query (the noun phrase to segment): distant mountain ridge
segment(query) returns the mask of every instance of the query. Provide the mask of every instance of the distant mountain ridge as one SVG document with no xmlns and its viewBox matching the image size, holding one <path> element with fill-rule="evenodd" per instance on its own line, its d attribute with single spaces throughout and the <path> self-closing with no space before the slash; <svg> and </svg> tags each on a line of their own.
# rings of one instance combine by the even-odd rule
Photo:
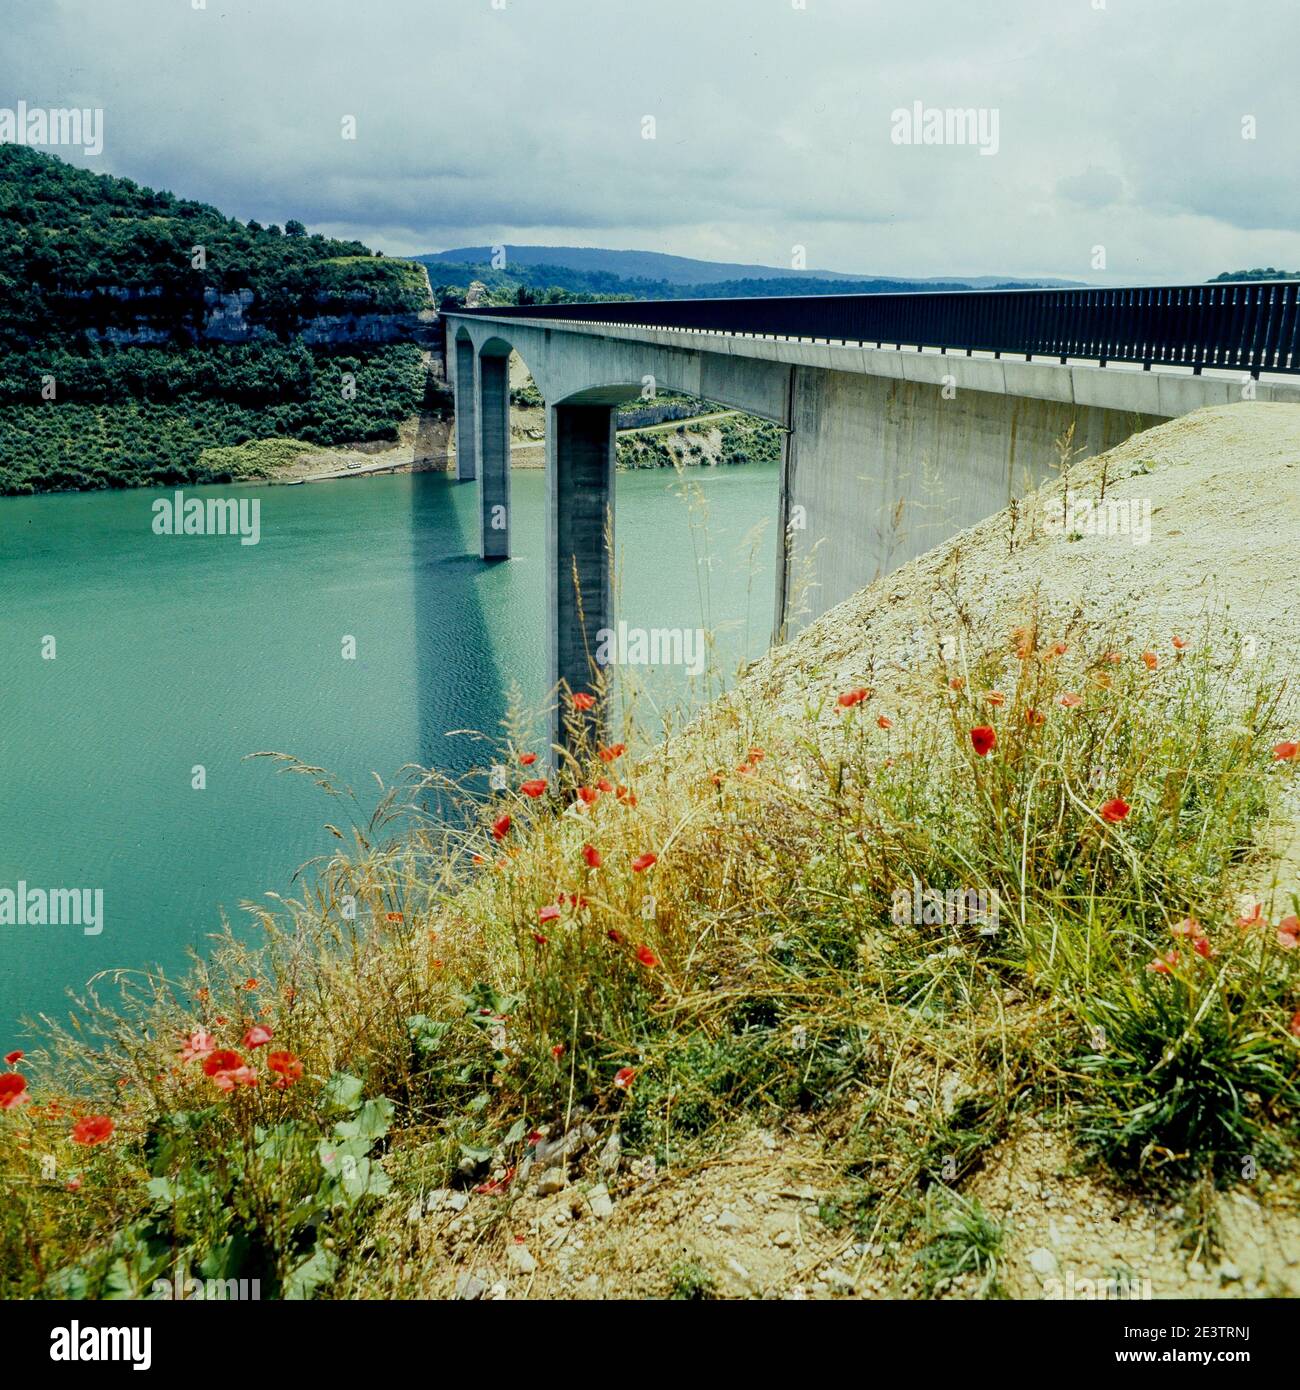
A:
<svg viewBox="0 0 1300 1390">
<path fill-rule="evenodd" d="M 716 262 L 649 251 L 579 247 L 506 245 L 503 273 L 536 284 L 536 270 L 560 268 L 608 285 L 610 279 L 671 287 L 680 294 L 682 288 L 745 281 L 771 281 L 844 282 L 845 292 L 857 284 L 874 283 L 907 286 L 955 285 L 982 289 L 994 285 L 1055 287 L 1080 285 L 1084 282 L 1047 278 L 1030 279 L 992 276 L 892 277 L 813 269 L 803 270 L 754 264 Z M 461 266 L 491 266 L 495 247 L 485 245 L 459 248 L 412 257 L 431 267 L 446 263 Z"/>
</svg>

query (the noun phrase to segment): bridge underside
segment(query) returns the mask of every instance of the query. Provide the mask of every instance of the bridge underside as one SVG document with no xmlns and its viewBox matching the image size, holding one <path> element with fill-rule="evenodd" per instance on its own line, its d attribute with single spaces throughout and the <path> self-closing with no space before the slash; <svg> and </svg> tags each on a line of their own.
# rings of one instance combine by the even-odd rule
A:
<svg viewBox="0 0 1300 1390">
<path fill-rule="evenodd" d="M 564 693 L 591 690 L 600 680 L 593 662 L 599 629 L 613 626 L 614 403 L 659 390 L 688 393 L 775 421 L 785 429 L 775 521 L 780 531 L 773 631 L 779 641 L 869 583 L 1039 485 L 1060 465 L 1057 442 L 1072 430 L 1072 458 L 1100 453 L 1140 430 L 1199 407 L 1243 398 L 1237 381 L 1169 372 L 724 336 L 705 333 L 448 314 L 448 353 L 456 394 L 458 478 L 478 478 L 483 558 L 509 556 L 508 355 L 517 350 L 547 404 L 548 679 Z M 1257 399 L 1300 399 L 1300 387 L 1259 383 L 1249 388 Z M 562 748 L 573 740 L 560 703 L 552 722 L 552 742 Z"/>
</svg>

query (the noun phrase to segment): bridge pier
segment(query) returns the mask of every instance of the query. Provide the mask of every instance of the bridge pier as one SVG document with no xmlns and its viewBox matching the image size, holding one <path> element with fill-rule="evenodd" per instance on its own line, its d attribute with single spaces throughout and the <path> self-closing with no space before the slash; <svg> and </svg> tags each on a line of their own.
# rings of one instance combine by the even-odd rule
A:
<svg viewBox="0 0 1300 1390">
<path fill-rule="evenodd" d="M 478 443 L 476 422 L 475 349 L 468 337 L 458 337 L 455 342 L 454 399 L 456 434 L 456 474 L 458 482 L 473 480 L 477 474 L 476 468 Z"/>
<path fill-rule="evenodd" d="M 548 628 L 548 681 L 560 694 L 551 722 L 551 744 L 563 748 L 571 747 L 576 733 L 598 742 L 603 729 L 603 713 L 599 705 L 587 712 L 575 710 L 567 696 L 590 690 L 595 680 L 599 630 L 613 627 L 613 525 L 615 453 L 615 410 L 611 405 L 552 405 L 548 411 L 546 499 L 547 510 Z"/>
<path fill-rule="evenodd" d="M 481 352 L 476 355 L 474 377 L 475 413 L 479 428 L 478 469 L 480 557 L 485 560 L 506 559 L 510 555 L 509 505 L 510 430 L 509 421 L 509 359 L 507 355 L 495 355 Z"/>
</svg>

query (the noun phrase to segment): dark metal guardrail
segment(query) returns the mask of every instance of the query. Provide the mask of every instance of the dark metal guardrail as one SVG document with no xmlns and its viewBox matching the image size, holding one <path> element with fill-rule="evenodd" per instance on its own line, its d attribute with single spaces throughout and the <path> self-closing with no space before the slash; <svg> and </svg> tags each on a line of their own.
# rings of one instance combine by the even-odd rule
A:
<svg viewBox="0 0 1300 1390">
<path fill-rule="evenodd" d="M 451 313 L 695 331 L 747 336 L 942 350 L 1076 359 L 1191 368 L 1197 375 L 1205 368 L 1250 372 L 1300 373 L 1300 281 L 1258 281 L 1163 287 L 1060 289 L 668 300 L 517 306 L 455 310 Z"/>
</svg>

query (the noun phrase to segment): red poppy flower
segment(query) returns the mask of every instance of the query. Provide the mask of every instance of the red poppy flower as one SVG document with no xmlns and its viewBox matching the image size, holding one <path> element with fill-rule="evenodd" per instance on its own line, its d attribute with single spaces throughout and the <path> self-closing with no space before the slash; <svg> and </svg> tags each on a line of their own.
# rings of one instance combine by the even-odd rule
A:
<svg viewBox="0 0 1300 1390">
<path fill-rule="evenodd" d="M 271 1029 L 259 1024 L 248 1029 L 243 1037 L 243 1045 L 251 1050 L 268 1043 L 273 1039 L 273 1033 Z"/>
<path fill-rule="evenodd" d="M 1174 648 L 1181 651 L 1189 645 L 1187 640 L 1175 634 L 1171 639 Z"/>
<path fill-rule="evenodd" d="M 884 715 L 879 715 L 876 721 L 879 728 L 886 730 L 892 727 L 892 720 Z"/>
<path fill-rule="evenodd" d="M 27 1080 L 21 1073 L 11 1071 L 0 1074 L 0 1109 L 7 1109 L 30 1102 L 30 1097 L 27 1091 Z"/>
<path fill-rule="evenodd" d="M 1110 823 L 1120 823 L 1130 814 L 1131 805 L 1121 798 L 1116 797 L 1103 804 L 1098 811 L 1102 819 Z"/>
<path fill-rule="evenodd" d="M 578 794 L 584 804 L 588 806 L 592 805 L 598 798 L 599 792 L 595 789 L 584 786 L 579 788 Z"/>
<path fill-rule="evenodd" d="M 287 1089 L 303 1075 L 303 1063 L 296 1055 L 289 1051 L 276 1051 L 268 1054 L 266 1060 L 268 1069 L 277 1074 L 272 1084 L 279 1089 Z"/>
<path fill-rule="evenodd" d="M 1290 1031 L 1295 1037 L 1300 1037 L 1300 1010 L 1298 1010 L 1291 1020 L 1290 1027 Z"/>
<path fill-rule="evenodd" d="M 11 1066 L 15 1066 L 24 1058 L 24 1052 L 21 1050 L 14 1050 L 5 1055 L 5 1062 Z"/>
<path fill-rule="evenodd" d="M 603 762 L 611 763 L 623 755 L 626 751 L 626 746 L 623 742 L 598 748 L 598 755 Z"/>
<path fill-rule="evenodd" d="M 71 1141 L 81 1145 L 92 1146 L 106 1141 L 114 1131 L 116 1125 L 110 1116 L 88 1116 L 76 1121 L 71 1130 Z"/>
<path fill-rule="evenodd" d="M 208 1057 L 214 1050 L 216 1046 L 216 1041 L 212 1034 L 202 1027 L 190 1033 L 183 1044 L 179 1060 L 184 1064 L 194 1060 L 202 1060 Z"/>
<path fill-rule="evenodd" d="M 1202 936 L 1194 940 L 1193 945 L 1193 950 L 1200 956 L 1207 959 L 1217 954 L 1212 948 L 1207 937 Z"/>
<path fill-rule="evenodd" d="M 971 728 L 969 736 L 975 752 L 981 757 L 986 757 L 996 745 L 996 731 L 990 726 L 982 725 Z"/>
<path fill-rule="evenodd" d="M 546 779 L 530 779 L 522 783 L 520 789 L 524 794 L 532 798 L 540 797 L 546 791 L 547 785 Z"/>
<path fill-rule="evenodd" d="M 861 703 L 870 697 L 872 692 L 869 688 L 863 687 L 847 691 L 838 695 L 838 705 L 843 708 L 851 708 Z"/>
<path fill-rule="evenodd" d="M 548 944 L 548 938 L 543 934 L 534 931 L 532 934 L 535 944 L 542 945 Z"/>
<path fill-rule="evenodd" d="M 539 922 L 543 923 L 559 918 L 561 914 L 561 906 L 557 903 L 553 903 L 540 908 L 538 914 Z"/>
<path fill-rule="evenodd" d="M 246 1064 L 233 1069 L 219 1072 L 212 1077 L 214 1083 L 220 1090 L 228 1092 L 234 1090 L 236 1086 L 242 1086 L 251 1087 L 257 1085 L 257 1074 Z"/>
<path fill-rule="evenodd" d="M 498 841 L 502 840 L 510 830 L 511 824 L 511 818 L 509 814 L 504 814 L 492 824 L 491 831 L 494 839 Z"/>
<path fill-rule="evenodd" d="M 611 928 L 607 932 L 607 936 L 609 940 L 617 944 L 621 944 L 624 939 L 623 935 L 616 929 Z"/>
<path fill-rule="evenodd" d="M 1123 660 L 1123 653 L 1116 651 L 1109 651 L 1103 655 L 1102 660 L 1112 664 L 1120 664 Z"/>
<path fill-rule="evenodd" d="M 526 752 L 520 754 L 518 758 L 519 763 L 524 766 L 530 766 L 536 762 L 537 756 L 535 752 Z"/>
<path fill-rule="evenodd" d="M 633 860 L 631 866 L 634 872 L 642 872 L 651 867 L 657 863 L 657 855 L 652 852 L 645 852 Z"/>
<path fill-rule="evenodd" d="M 1293 741 L 1283 741 L 1275 745 L 1272 750 L 1273 760 L 1278 761 L 1294 761 L 1300 753 L 1300 743 Z"/>
<path fill-rule="evenodd" d="M 1045 721 L 1046 716 L 1040 711 L 1034 708 L 1028 708 L 1026 711 L 1026 721 L 1032 727 L 1040 727 Z"/>
<path fill-rule="evenodd" d="M 1173 968 L 1177 966 L 1179 959 L 1179 954 L 1177 950 L 1172 950 L 1163 957 L 1157 957 L 1145 968 L 1150 972 L 1160 974 L 1170 974 Z"/>
<path fill-rule="evenodd" d="M 619 1069 L 614 1078 L 614 1084 L 616 1088 L 629 1092 L 637 1072 L 634 1068 L 626 1066 Z"/>
<path fill-rule="evenodd" d="M 208 1056 L 203 1065 L 203 1070 L 206 1075 L 213 1076 L 220 1072 L 232 1070 L 244 1065 L 244 1060 L 240 1054 L 230 1049 L 216 1049 Z"/>
<path fill-rule="evenodd" d="M 1195 918 L 1187 917 L 1172 927 L 1171 931 L 1174 935 L 1188 938 L 1192 940 L 1199 940 L 1205 937 L 1204 929 Z"/>
<path fill-rule="evenodd" d="M 474 1187 L 474 1193 L 481 1195 L 496 1195 L 508 1188 L 516 1171 L 514 1166 L 510 1166 L 503 1174 L 500 1179 L 490 1180 Z"/>
<path fill-rule="evenodd" d="M 566 1050 L 566 1045 L 562 1043 L 558 1043 L 552 1046 L 551 1051 L 552 1055 L 555 1059 L 559 1059 L 563 1055 Z"/>
<path fill-rule="evenodd" d="M 1279 922 L 1276 932 L 1278 944 L 1285 949 L 1295 949 L 1300 943 L 1300 922 L 1295 915 L 1289 915 Z"/>
<path fill-rule="evenodd" d="M 588 693 L 584 692 L 580 692 L 572 695 L 571 702 L 574 708 L 584 711 L 592 709 L 596 702 L 595 697 Z"/>
<path fill-rule="evenodd" d="M 243 988 L 247 991 L 254 991 L 258 986 L 258 982 L 254 977 L 250 977 L 245 980 Z"/>
<path fill-rule="evenodd" d="M 756 764 L 764 759 L 765 753 L 763 749 L 758 747 L 751 747 L 747 755 L 747 759 L 750 764 Z"/>
<path fill-rule="evenodd" d="M 385 915 L 385 920 L 390 923 L 399 924 L 404 921 L 404 914 L 397 912 L 390 912 Z"/>
<path fill-rule="evenodd" d="M 1083 703 L 1082 696 L 1074 692 L 1064 692 L 1058 698 L 1057 703 L 1064 708 L 1073 708 L 1077 707 Z"/>
<path fill-rule="evenodd" d="M 527 1136 L 525 1140 L 526 1146 L 535 1147 L 543 1141 L 544 1136 L 539 1130 L 533 1130 Z"/>
<path fill-rule="evenodd" d="M 596 784 L 598 791 L 606 793 L 614 791 L 613 784 L 607 779 L 603 777 L 598 780 Z"/>
<path fill-rule="evenodd" d="M 624 786 L 621 785 L 616 788 L 615 795 L 619 801 L 631 807 L 635 807 L 637 803 L 637 798 L 634 792 Z"/>
<path fill-rule="evenodd" d="M 1018 659 L 1027 659 L 1033 655 L 1034 649 L 1034 633 L 1029 629 L 1022 626 L 1013 630 L 1011 636 L 1014 649 Z"/>
<path fill-rule="evenodd" d="M 992 690 L 987 692 L 985 697 L 988 702 L 995 707 L 1002 707 L 1005 703 L 1006 696 L 1001 692 L 996 690 Z"/>
<path fill-rule="evenodd" d="M 591 844 L 585 844 L 582 850 L 582 856 L 589 867 L 593 869 L 600 867 L 603 861 L 600 852 L 595 849 Z"/>
<path fill-rule="evenodd" d="M 1262 903 L 1255 901 L 1249 912 L 1244 914 L 1238 918 L 1238 926 L 1243 929 L 1247 929 L 1256 925 L 1262 920 Z"/>
<path fill-rule="evenodd" d="M 1154 652 L 1147 650 L 1142 653 L 1140 658 L 1148 670 L 1155 670 L 1158 664 L 1158 658 Z"/>
<path fill-rule="evenodd" d="M 644 966 L 649 969 L 655 969 L 660 963 L 659 959 L 655 954 L 647 945 L 642 945 L 637 948 L 636 954 L 638 961 Z"/>
</svg>

